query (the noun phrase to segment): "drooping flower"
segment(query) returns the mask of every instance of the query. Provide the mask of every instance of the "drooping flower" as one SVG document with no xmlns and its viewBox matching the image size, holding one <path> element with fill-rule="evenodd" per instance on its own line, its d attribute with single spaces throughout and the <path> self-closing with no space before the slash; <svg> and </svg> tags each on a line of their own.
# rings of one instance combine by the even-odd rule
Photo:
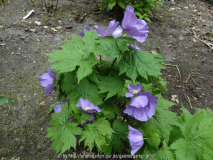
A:
<svg viewBox="0 0 213 160">
<path fill-rule="evenodd" d="M 94 114 L 92 114 L 90 119 L 89 120 L 89 121 L 86 119 L 85 120 L 85 121 L 81 124 L 82 126 L 86 124 L 90 121 L 91 122 L 95 121 L 94 120 Z"/>
<path fill-rule="evenodd" d="M 118 22 L 115 20 L 111 21 L 110 20 L 109 26 L 106 31 L 97 25 L 94 26 L 94 27 L 96 30 L 99 37 L 103 37 L 107 36 L 111 34 L 116 38 L 121 36 L 123 31 L 124 30 L 120 27 L 121 26 L 117 27 L 119 23 L 120 22 Z"/>
<path fill-rule="evenodd" d="M 56 75 L 52 72 L 52 69 L 48 69 L 48 73 L 44 73 L 43 75 L 39 76 L 39 79 L 41 86 L 46 87 L 46 97 L 54 88 L 54 80 L 56 79 Z"/>
<path fill-rule="evenodd" d="M 89 26 L 85 25 L 84 30 L 85 31 L 90 31 L 91 29 Z M 84 36 L 84 32 L 81 32 L 77 34 L 83 38 Z"/>
<path fill-rule="evenodd" d="M 132 98 L 132 99 L 130 103 L 123 112 L 124 113 L 129 114 L 127 115 L 131 116 L 140 121 L 148 121 L 155 113 L 155 108 L 157 105 L 158 97 L 154 97 L 148 92 L 141 92 L 139 96 Z"/>
<path fill-rule="evenodd" d="M 57 113 L 60 113 L 62 109 L 61 110 L 61 105 L 64 104 L 65 104 L 65 100 L 62 100 L 64 101 L 60 101 L 62 102 L 54 107 L 54 111 Z"/>
<path fill-rule="evenodd" d="M 77 107 L 81 108 L 83 111 L 83 112 L 88 113 L 101 112 L 101 110 L 87 99 L 83 100 L 85 99 L 80 98 L 79 102 L 77 103 Z"/>
<path fill-rule="evenodd" d="M 130 142 L 130 146 L 132 147 L 131 154 L 132 156 L 143 146 L 144 142 L 143 138 L 143 134 L 129 125 L 129 127 L 128 125 L 130 132 L 129 130 L 128 138 Z"/>
<path fill-rule="evenodd" d="M 147 24 L 144 20 L 137 19 L 137 18 L 134 12 L 134 7 L 127 5 L 122 22 L 122 28 L 131 36 L 139 42 L 141 42 L 141 43 L 145 41 L 147 37 L 149 32 L 148 30 L 149 28 Z"/>
<path fill-rule="evenodd" d="M 132 97 L 140 93 L 142 88 L 142 84 L 138 84 L 135 86 L 128 84 L 128 86 L 129 92 L 124 95 L 128 98 L 131 97 Z"/>
</svg>

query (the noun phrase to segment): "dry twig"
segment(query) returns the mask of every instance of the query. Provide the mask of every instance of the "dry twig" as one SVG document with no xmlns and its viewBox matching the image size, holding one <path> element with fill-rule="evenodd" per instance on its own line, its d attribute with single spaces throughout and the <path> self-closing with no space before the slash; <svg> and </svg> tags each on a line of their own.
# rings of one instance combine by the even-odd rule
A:
<svg viewBox="0 0 213 160">
<path fill-rule="evenodd" d="M 187 96 L 186 96 L 190 105 L 191 109 L 192 107 L 192 105 L 189 97 Z"/>
<path fill-rule="evenodd" d="M 181 81 L 181 75 L 180 71 L 178 67 L 178 65 L 165 64 L 163 62 L 163 65 L 167 66 L 171 66 L 176 67 L 179 74 L 180 79 Z"/>
</svg>

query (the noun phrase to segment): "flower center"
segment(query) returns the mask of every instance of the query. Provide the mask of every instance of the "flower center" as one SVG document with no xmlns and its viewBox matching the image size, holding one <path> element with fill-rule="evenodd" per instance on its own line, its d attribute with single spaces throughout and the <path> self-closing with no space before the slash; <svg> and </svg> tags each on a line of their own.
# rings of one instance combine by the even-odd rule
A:
<svg viewBox="0 0 213 160">
<path fill-rule="evenodd" d="M 137 94 L 139 92 L 137 90 L 133 90 L 133 94 Z"/>
<path fill-rule="evenodd" d="M 85 110 L 86 111 L 92 108 L 89 107 L 86 107 Z"/>
</svg>

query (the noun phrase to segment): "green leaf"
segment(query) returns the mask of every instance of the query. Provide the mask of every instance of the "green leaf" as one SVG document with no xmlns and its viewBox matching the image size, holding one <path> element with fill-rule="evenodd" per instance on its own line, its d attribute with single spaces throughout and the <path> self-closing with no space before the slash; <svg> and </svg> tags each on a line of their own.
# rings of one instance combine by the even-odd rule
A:
<svg viewBox="0 0 213 160">
<path fill-rule="evenodd" d="M 134 83 L 135 81 L 138 76 L 139 75 L 145 78 L 146 79 L 148 79 L 148 75 L 152 76 L 156 76 L 161 75 L 160 69 L 166 68 L 162 65 L 163 59 L 160 55 L 156 55 L 145 51 L 139 50 L 133 50 L 133 48 L 129 54 L 129 52 L 123 55 L 125 56 L 123 58 L 120 62 L 120 73 L 118 74 L 122 74 L 126 72 L 126 75 L 130 78 L 131 78 Z"/>
<path fill-rule="evenodd" d="M 72 36 L 72 40 L 61 46 L 62 50 L 55 51 L 55 52 L 51 54 L 47 54 L 51 59 L 48 61 L 53 62 L 57 62 L 51 68 L 56 70 L 61 73 L 67 72 L 71 72 L 76 69 L 77 66 L 79 66 L 77 73 L 78 82 L 82 79 L 88 75 L 92 73 L 92 68 L 96 63 L 97 65 L 98 61 L 95 57 L 93 53 L 91 53 L 91 52 L 94 47 L 95 38 L 96 40 L 98 37 L 96 31 L 86 31 L 85 34 L 84 38 L 80 38 L 82 37 L 76 35 Z"/>
<path fill-rule="evenodd" d="M 6 103 L 8 103 L 8 98 L 4 96 L 0 96 L 0 105 L 2 105 Z"/>
<path fill-rule="evenodd" d="M 127 44 L 131 44 L 135 45 L 135 40 L 133 38 L 129 37 L 125 36 L 127 37 L 122 37 L 116 38 L 117 45 L 120 51 L 123 52 L 130 50 L 129 49 Z"/>
<path fill-rule="evenodd" d="M 87 76 L 91 74 L 93 70 L 92 67 L 98 63 L 98 61 L 94 55 L 95 54 L 91 54 L 87 59 L 83 60 L 82 61 L 80 64 L 80 66 L 77 72 L 78 82 L 80 82 L 80 80 Z"/>
<path fill-rule="evenodd" d="M 118 4 L 121 8 L 126 9 L 126 5 L 120 0 L 118 2 Z"/>
<path fill-rule="evenodd" d="M 67 123 L 65 122 L 69 119 L 71 112 L 71 110 L 67 103 L 63 105 L 62 106 L 62 111 L 59 113 L 53 113 L 52 118 L 52 119 L 49 125 L 55 126 L 47 129 L 48 133 L 46 137 L 50 138 L 50 139 L 52 142 L 53 140 L 52 147 L 56 152 L 57 153 L 61 151 L 61 154 L 70 149 L 70 147 L 72 147 L 76 148 L 76 139 L 74 135 L 80 135 L 81 133 L 81 129 L 77 127 L 77 124 L 75 123 Z"/>
<path fill-rule="evenodd" d="M 118 47 L 118 45 L 116 39 L 112 37 L 103 37 L 103 38 L 96 40 L 95 49 L 94 47 L 93 52 L 103 56 L 106 58 L 111 60 L 119 57 L 122 55 Z"/>
<path fill-rule="evenodd" d="M 148 138 L 144 140 L 148 143 L 148 144 L 150 148 L 157 149 L 160 143 L 160 138 L 159 131 L 151 126 L 151 125 L 144 124 L 142 128 L 139 128 L 139 129 L 142 133 L 144 138 Z"/>
<path fill-rule="evenodd" d="M 105 100 L 117 94 L 119 95 L 117 96 L 121 96 L 122 95 L 125 81 L 122 79 L 118 77 L 102 76 L 103 77 L 99 77 L 100 81 L 100 83 L 98 85 L 99 89 L 100 87 L 100 92 L 98 93 L 104 93 L 108 92 L 107 96 Z"/>
<path fill-rule="evenodd" d="M 181 126 L 182 122 L 180 118 L 181 117 L 176 116 L 176 113 L 174 113 L 170 111 L 161 109 L 157 107 L 156 108 L 156 112 L 154 116 L 148 121 L 147 122 L 148 125 L 152 126 L 157 129 L 158 129 L 160 134 L 166 141 L 167 143 L 169 140 L 170 134 L 172 130 L 171 124 L 172 125 Z"/>
<path fill-rule="evenodd" d="M 116 4 L 116 1 L 115 1 L 113 2 L 109 4 L 108 5 L 108 9 L 109 7 L 111 11 Z"/>
<path fill-rule="evenodd" d="M 156 153 L 156 158 L 158 158 L 160 160 L 175 160 L 175 157 L 173 152 L 168 146 L 167 142 L 165 140 L 163 141 L 163 145 Z"/>
<path fill-rule="evenodd" d="M 69 72 L 67 73 L 66 73 L 61 76 L 60 75 L 59 87 L 64 93 L 65 91 L 65 95 L 66 94 L 70 93 L 73 87 L 74 82 L 75 78 L 75 73 L 73 72 Z"/>
<path fill-rule="evenodd" d="M 113 118 L 115 118 L 116 114 L 119 115 L 120 115 L 120 111 L 119 107 L 114 104 L 103 104 L 105 105 L 101 105 L 99 108 L 101 109 L 101 114 L 102 112 L 105 116 L 106 114 L 106 116 L 109 120 Z"/>
<path fill-rule="evenodd" d="M 90 74 L 87 78 L 97 84 L 99 83 L 99 81 L 97 75 L 98 74 L 96 70 L 93 70 L 92 74 Z"/>
<path fill-rule="evenodd" d="M 49 109 L 50 113 L 54 108 L 56 105 L 60 104 L 60 102 L 57 102 L 55 103 L 51 105 L 50 105 Z"/>
<path fill-rule="evenodd" d="M 72 104 L 71 106 L 72 108 L 73 117 L 72 118 L 76 120 L 77 120 L 78 125 L 79 124 L 83 124 L 81 123 L 85 122 L 85 120 L 89 120 L 91 118 L 91 114 L 85 113 L 83 112 L 81 108 L 77 107 L 77 106 Z"/>
<path fill-rule="evenodd" d="M 79 143 L 84 140 L 85 140 L 84 145 L 89 147 L 91 152 L 92 149 L 95 145 L 100 149 L 102 145 L 106 144 L 106 138 L 111 139 L 111 138 L 113 131 L 110 125 L 109 121 L 106 121 L 105 118 L 98 118 L 100 119 L 96 119 L 93 124 L 90 124 L 84 125 L 84 130 L 79 141 Z"/>
<path fill-rule="evenodd" d="M 183 133 L 182 134 L 182 138 L 178 139 L 178 140 L 171 144 L 171 149 L 175 150 L 175 154 L 177 159 L 188 159 L 186 160 L 200 159 L 212 157 L 213 143 L 213 136 L 212 138 L 213 132 L 213 113 L 208 110 L 199 109 L 198 112 L 193 115 L 193 117 L 183 106 L 183 112 L 185 113 L 181 116 L 183 119 L 185 124 L 179 127 Z"/>
<path fill-rule="evenodd" d="M 156 107 L 162 109 L 167 109 L 173 106 L 174 104 L 174 103 L 168 100 L 164 99 L 162 95 L 161 94 L 157 94 L 159 95 L 155 95 L 160 99 L 158 99 L 158 103 Z"/>
<path fill-rule="evenodd" d="M 113 147 L 113 151 L 116 152 L 122 153 L 123 148 L 124 150 L 124 145 L 122 141 L 122 140 L 126 140 L 128 135 L 129 130 L 128 129 L 128 124 L 126 123 L 124 123 L 120 120 L 122 119 L 116 119 L 113 123 L 113 127 L 114 133 L 112 135 L 112 139 L 108 140 L 108 143 L 101 147 L 101 151 L 108 155 L 110 155 Z"/>
<path fill-rule="evenodd" d="M 89 81 L 85 78 L 82 80 L 81 80 L 79 84 L 75 86 L 75 87 L 68 96 L 69 99 L 71 99 L 71 103 L 76 105 L 78 102 L 80 98 L 87 99 L 92 103 L 96 105 L 99 105 L 103 103 L 102 101 L 102 97 L 99 93 L 98 95 L 99 90 L 97 86 L 91 83 L 90 85 Z"/>
</svg>

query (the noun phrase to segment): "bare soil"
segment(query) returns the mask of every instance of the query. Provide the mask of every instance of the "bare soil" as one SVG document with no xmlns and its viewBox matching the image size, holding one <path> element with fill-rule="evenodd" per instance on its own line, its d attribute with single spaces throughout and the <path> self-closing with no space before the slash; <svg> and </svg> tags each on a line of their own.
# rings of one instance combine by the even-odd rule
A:
<svg viewBox="0 0 213 160">
<path fill-rule="evenodd" d="M 9 103 L 0 107 L 0 135 L 1 139 L 0 148 L 0 156 L 1 160 L 7 160 L 14 156 L 18 159 L 31 160 L 63 159 L 58 157 L 52 149 L 50 140 L 46 137 L 48 124 L 51 118 L 51 113 L 49 113 L 49 106 L 57 101 L 57 92 L 45 97 L 45 88 L 41 87 L 37 77 L 46 72 L 51 63 L 47 62 L 48 58 L 44 53 L 51 53 L 52 50 L 57 49 L 74 35 L 82 31 L 85 25 L 93 26 L 97 24 L 107 29 L 109 21 L 113 19 L 122 20 L 122 15 L 120 11 L 115 9 L 113 12 L 100 13 L 96 1 L 88 0 L 59 0 L 58 8 L 56 12 L 51 8 L 44 9 L 38 0 L 33 6 L 29 0 L 29 4 L 24 0 L 14 0 L 4 7 L 0 6 L 0 93 L 9 97 Z M 144 50 L 160 54 L 170 61 L 165 61 L 166 69 L 162 71 L 163 77 L 166 81 L 169 89 L 168 93 L 164 93 L 165 98 L 171 100 L 172 96 L 177 95 L 176 104 L 170 109 L 179 114 L 181 113 L 181 103 L 192 113 L 196 112 L 196 108 L 208 108 L 213 109 L 213 51 L 209 49 L 213 43 L 213 6 L 209 3 L 196 0 L 189 1 L 167 2 L 153 13 L 151 17 L 152 23 L 149 24 L 150 30 L 150 34 L 146 41 L 139 46 Z M 76 152 L 88 154 L 87 149 L 77 145 L 77 151 L 71 151 L 70 153 Z M 32 9 L 36 10 L 34 14 L 24 21 L 21 19 Z M 41 22 L 40 26 L 35 23 L 35 21 Z M 43 27 L 48 25 L 48 29 Z"/>
</svg>

